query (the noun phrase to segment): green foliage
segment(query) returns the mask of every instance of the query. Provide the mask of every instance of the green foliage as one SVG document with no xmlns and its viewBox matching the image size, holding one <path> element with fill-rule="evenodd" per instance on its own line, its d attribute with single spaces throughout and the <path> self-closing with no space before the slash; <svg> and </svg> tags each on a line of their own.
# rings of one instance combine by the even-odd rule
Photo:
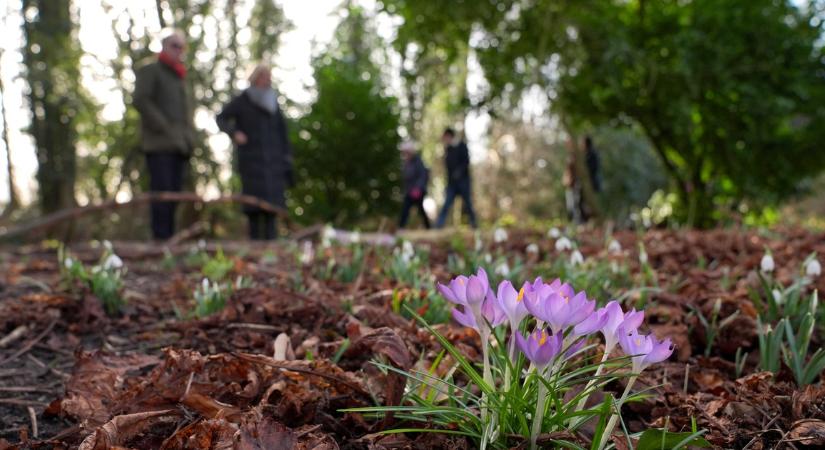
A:
<svg viewBox="0 0 825 450">
<path fill-rule="evenodd" d="M 717 336 L 724 328 L 731 324 L 739 314 L 739 311 L 736 311 L 732 314 L 719 321 L 719 315 L 721 308 L 721 299 L 717 299 L 711 313 L 710 320 L 708 320 L 699 308 L 689 305 L 693 312 L 699 319 L 701 324 L 704 329 L 706 340 L 704 356 L 709 357 Z"/>
<path fill-rule="evenodd" d="M 193 311 L 194 316 L 198 318 L 203 318 L 221 311 L 225 308 L 227 299 L 231 293 L 227 285 L 218 283 L 204 278 L 202 284 L 194 291 L 193 296 L 195 303 L 195 307 Z"/>
<path fill-rule="evenodd" d="M 118 314 L 126 303 L 122 295 L 123 287 L 123 276 L 126 270 L 121 259 L 112 251 L 110 246 L 106 246 L 99 262 L 88 270 L 82 262 L 71 257 L 61 245 L 58 250 L 58 261 L 60 269 L 61 278 L 65 286 L 70 290 L 80 287 L 86 287 L 102 303 L 107 314 L 112 315 Z"/>
<path fill-rule="evenodd" d="M 218 248 L 214 256 L 211 257 L 207 256 L 201 269 L 202 275 L 210 280 L 218 282 L 225 280 L 227 276 L 231 273 L 235 266 L 235 261 L 225 256 L 221 248 Z"/>
<path fill-rule="evenodd" d="M 329 222 L 344 226 L 356 224 L 364 219 L 381 215 L 395 215 L 398 207 L 399 192 L 398 119 L 394 100 L 384 95 L 379 81 L 367 70 L 347 61 L 320 57 L 315 64 L 317 98 L 309 113 L 300 119 L 294 129 L 296 187 L 291 190 L 288 205 L 299 221 L 307 223 L 319 221 Z"/>
</svg>

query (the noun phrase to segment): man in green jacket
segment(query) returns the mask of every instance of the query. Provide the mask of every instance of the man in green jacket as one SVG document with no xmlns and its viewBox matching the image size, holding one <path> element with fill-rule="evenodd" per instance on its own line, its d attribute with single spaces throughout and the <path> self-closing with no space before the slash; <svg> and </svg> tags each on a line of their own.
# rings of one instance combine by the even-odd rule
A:
<svg viewBox="0 0 825 450">
<path fill-rule="evenodd" d="M 184 171 L 195 142 L 192 105 L 185 81 L 186 69 L 183 63 L 185 51 L 185 41 L 182 33 L 176 31 L 162 39 L 162 50 L 155 61 L 145 65 L 136 71 L 136 79 L 133 102 L 141 117 L 142 149 L 145 154 L 150 178 L 150 192 L 178 192 L 182 189 Z M 151 206 L 151 218 L 153 237 L 159 240 L 169 239 L 174 233 L 175 228 L 174 223 L 176 206 L 175 202 L 153 202 Z"/>
</svg>

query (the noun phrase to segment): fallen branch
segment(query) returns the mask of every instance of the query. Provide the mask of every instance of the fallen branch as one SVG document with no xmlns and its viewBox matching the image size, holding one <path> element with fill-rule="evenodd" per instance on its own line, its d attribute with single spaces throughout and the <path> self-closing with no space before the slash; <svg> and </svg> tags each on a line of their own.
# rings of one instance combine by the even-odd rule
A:
<svg viewBox="0 0 825 450">
<path fill-rule="evenodd" d="M 132 207 L 142 204 L 159 201 L 180 202 L 190 202 L 207 204 L 224 203 L 237 203 L 258 208 L 262 210 L 276 215 L 288 221 L 289 215 L 285 209 L 252 196 L 239 194 L 229 195 L 207 200 L 192 192 L 153 192 L 138 195 L 128 201 L 122 202 L 112 200 L 86 206 L 61 210 L 24 224 L 0 230 L 0 240 L 2 240 L 51 228 L 64 222 L 75 220 L 79 217 L 95 212 L 106 211 L 127 207 Z"/>
<path fill-rule="evenodd" d="M 29 342 L 12 355 L 5 359 L 0 362 L 0 366 L 10 361 L 15 359 L 21 355 L 27 352 L 36 344 L 46 336 L 53 328 L 57 324 L 57 319 L 54 319 L 47 327 L 44 331 L 35 338 Z"/>
</svg>

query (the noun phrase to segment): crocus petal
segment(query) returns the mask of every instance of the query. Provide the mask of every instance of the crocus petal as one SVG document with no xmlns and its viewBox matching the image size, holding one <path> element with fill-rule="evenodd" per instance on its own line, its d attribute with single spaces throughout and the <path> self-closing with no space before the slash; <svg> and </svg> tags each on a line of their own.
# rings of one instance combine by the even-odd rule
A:
<svg viewBox="0 0 825 450">
<path fill-rule="evenodd" d="M 576 335 L 581 336 L 593 333 L 603 328 L 607 322 L 608 316 L 601 310 L 592 313 L 585 319 L 576 325 L 575 326 L 573 332 Z"/>
<path fill-rule="evenodd" d="M 644 319 L 644 311 L 637 311 L 633 309 L 624 315 L 624 319 L 621 325 L 627 331 L 638 329 L 638 328 L 642 323 Z"/>
<path fill-rule="evenodd" d="M 452 314 L 453 318 L 460 324 L 466 327 L 477 329 L 477 323 L 474 318 L 472 314 L 469 310 L 463 312 L 456 308 L 452 308 Z"/>
<path fill-rule="evenodd" d="M 496 327 L 505 321 L 507 317 L 504 310 L 500 307 L 496 298 L 491 291 L 489 291 L 482 306 L 482 313 L 485 319 L 489 322 L 492 327 Z"/>
<path fill-rule="evenodd" d="M 472 276 L 469 280 L 467 284 L 466 295 L 466 300 L 468 304 L 479 304 L 484 300 L 486 296 L 487 288 L 482 281 L 478 277 Z"/>
<path fill-rule="evenodd" d="M 585 344 L 585 339 L 579 339 L 571 345 L 567 350 L 565 353 L 565 358 L 569 358 L 573 356 L 581 350 Z"/>
<path fill-rule="evenodd" d="M 462 304 L 457 298 L 451 289 L 442 283 L 438 283 L 437 287 L 442 296 L 449 301 L 456 304 Z"/>
<path fill-rule="evenodd" d="M 652 342 L 653 346 L 649 353 L 645 357 L 643 361 L 644 365 L 648 365 L 664 361 L 670 357 L 674 350 L 670 337 L 660 342 Z M 652 337 L 650 341 L 654 341 Z"/>
</svg>

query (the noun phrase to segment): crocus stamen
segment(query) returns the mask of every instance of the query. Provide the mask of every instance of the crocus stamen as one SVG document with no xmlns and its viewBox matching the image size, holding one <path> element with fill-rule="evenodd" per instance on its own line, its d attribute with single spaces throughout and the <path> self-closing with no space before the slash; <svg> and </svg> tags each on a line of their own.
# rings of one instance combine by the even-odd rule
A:
<svg viewBox="0 0 825 450">
<path fill-rule="evenodd" d="M 522 301 L 524 296 L 524 287 L 522 287 L 519 292 L 516 300 L 517 302 L 517 303 Z"/>
</svg>

